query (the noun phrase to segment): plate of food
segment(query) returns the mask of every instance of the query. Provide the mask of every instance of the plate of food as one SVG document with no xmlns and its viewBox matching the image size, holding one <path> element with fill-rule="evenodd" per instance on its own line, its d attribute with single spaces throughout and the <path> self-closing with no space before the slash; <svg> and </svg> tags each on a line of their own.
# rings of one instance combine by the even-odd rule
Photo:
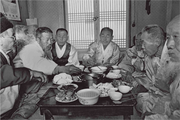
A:
<svg viewBox="0 0 180 120">
<path fill-rule="evenodd" d="M 61 73 L 59 74 L 54 76 L 53 81 L 54 84 L 58 85 L 65 84 L 69 84 L 73 82 L 71 75 L 65 73 Z"/>
<path fill-rule="evenodd" d="M 56 96 L 56 98 L 55 96 L 56 101 L 63 103 L 68 103 L 76 101 L 78 98 L 76 94 L 76 93 L 71 94 L 73 95 L 61 92 L 59 92 Z"/>
<path fill-rule="evenodd" d="M 100 84 L 95 85 L 97 84 L 92 84 L 94 85 L 89 88 L 92 89 L 97 89 L 101 92 L 100 97 L 108 97 L 109 96 L 108 93 L 109 90 L 114 90 L 115 91 L 119 89 L 115 88 L 114 87 L 111 83 L 98 83 Z"/>
<path fill-rule="evenodd" d="M 58 86 L 57 88 L 59 91 L 55 98 L 56 100 L 57 101 L 63 103 L 67 103 L 76 101 L 78 98 L 75 92 L 75 90 L 79 87 L 75 84 L 71 84 L 73 83 L 69 84 L 66 84 Z"/>
<path fill-rule="evenodd" d="M 63 91 L 61 90 L 66 91 L 75 91 L 78 87 L 78 85 L 72 83 L 68 83 L 66 84 L 61 84 L 56 88 L 60 91 Z"/>
</svg>

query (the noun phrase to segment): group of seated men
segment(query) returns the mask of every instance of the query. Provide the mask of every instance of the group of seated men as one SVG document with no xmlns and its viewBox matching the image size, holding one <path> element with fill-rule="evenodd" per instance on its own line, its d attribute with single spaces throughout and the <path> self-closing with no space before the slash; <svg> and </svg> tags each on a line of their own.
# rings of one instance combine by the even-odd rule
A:
<svg viewBox="0 0 180 120">
<path fill-rule="evenodd" d="M 87 53 L 82 56 L 82 64 L 85 66 L 92 66 L 101 65 L 109 67 L 109 66 L 116 65 L 132 74 L 132 79 L 130 81 L 134 87 L 143 86 L 147 91 L 146 93 L 139 90 L 138 92 L 136 109 L 143 114 L 144 119 L 176 119 L 180 118 L 180 61 L 180 14 L 167 25 L 166 32 L 158 25 L 148 25 L 143 28 L 141 32 L 136 35 L 135 40 L 135 46 L 126 50 L 125 56 L 123 56 L 119 46 L 113 42 L 113 30 L 107 27 L 103 28 L 100 33 L 100 39 L 94 42 L 89 45 Z M 66 73 L 71 75 L 80 73 L 81 69 L 78 67 L 80 63 L 78 59 L 78 53 L 75 47 L 68 42 L 68 32 L 66 29 L 62 28 L 57 29 L 55 37 L 55 42 L 53 42 L 53 33 L 51 29 L 47 27 L 38 27 L 35 34 L 28 31 L 28 26 L 20 25 L 13 27 L 12 23 L 1 13 L 0 50 L 1 60 L 0 58 L 1 84 L 0 89 L 1 109 L 0 114 L 2 119 L 13 118 L 11 119 L 20 118 L 29 118 L 38 108 L 37 103 L 39 102 L 40 98 L 37 93 L 42 86 L 49 81 L 47 76 L 53 76 L 60 73 Z"/>
</svg>

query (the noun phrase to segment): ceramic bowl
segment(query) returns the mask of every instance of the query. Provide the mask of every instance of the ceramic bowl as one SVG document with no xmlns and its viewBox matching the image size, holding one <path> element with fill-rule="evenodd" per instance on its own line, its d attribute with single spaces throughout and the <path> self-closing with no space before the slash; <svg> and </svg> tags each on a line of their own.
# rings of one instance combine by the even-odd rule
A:
<svg viewBox="0 0 180 120">
<path fill-rule="evenodd" d="M 116 74 L 120 74 L 120 69 L 113 69 L 115 70 L 112 70 L 110 71 Z"/>
<path fill-rule="evenodd" d="M 132 87 L 131 87 L 127 85 L 119 85 L 118 88 L 121 93 L 128 93 L 131 89 L 132 91 Z"/>
<path fill-rule="evenodd" d="M 113 100 L 120 100 L 122 97 L 122 93 L 114 91 L 109 91 L 108 93 L 109 97 Z"/>
<path fill-rule="evenodd" d="M 113 65 L 112 67 L 113 69 L 117 69 L 119 67 L 117 65 Z"/>
<path fill-rule="evenodd" d="M 92 105 L 97 103 L 99 98 L 100 94 L 99 90 L 93 89 L 81 89 L 83 90 L 79 90 L 77 93 L 78 98 L 80 103 L 84 105 Z"/>
<path fill-rule="evenodd" d="M 109 72 L 106 76 L 107 78 L 112 79 L 117 79 L 122 77 L 122 75 L 121 74 L 117 74 L 112 72 Z"/>
<path fill-rule="evenodd" d="M 107 69 L 107 67 L 103 66 L 97 66 L 90 68 L 91 72 L 98 73 L 105 72 Z"/>
</svg>

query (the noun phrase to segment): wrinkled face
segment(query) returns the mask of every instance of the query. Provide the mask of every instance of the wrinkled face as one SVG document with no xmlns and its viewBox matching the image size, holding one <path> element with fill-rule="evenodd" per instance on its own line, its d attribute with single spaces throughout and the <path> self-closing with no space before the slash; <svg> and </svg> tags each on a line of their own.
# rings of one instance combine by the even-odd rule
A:
<svg viewBox="0 0 180 120">
<path fill-rule="evenodd" d="M 49 46 L 51 42 L 50 42 L 53 38 L 53 37 L 52 33 L 47 32 L 43 32 L 45 33 L 42 33 L 40 38 L 39 43 L 43 50 L 45 50 L 47 46 Z"/>
<path fill-rule="evenodd" d="M 180 62 L 180 20 L 179 22 L 175 21 L 177 22 L 171 23 L 168 25 L 166 30 L 167 34 L 167 43 L 168 53 L 170 57 L 170 60 L 174 62 Z"/>
<path fill-rule="evenodd" d="M 104 46 L 108 46 L 108 44 L 112 41 L 113 37 L 111 34 L 111 32 L 107 30 L 105 30 L 101 32 L 100 37 L 100 41 L 103 45 Z"/>
<path fill-rule="evenodd" d="M 67 35 L 66 31 L 61 31 L 61 30 L 57 32 L 56 36 L 56 40 L 59 46 L 62 46 L 67 42 L 68 38 L 68 33 Z"/>
<path fill-rule="evenodd" d="M 8 34 L 4 36 L 3 37 L 3 50 L 5 50 L 5 52 L 12 50 L 13 46 L 15 42 L 15 37 L 13 35 L 13 29 L 11 28 L 7 30 L 7 32 Z"/>
<path fill-rule="evenodd" d="M 158 47 L 157 44 L 153 43 L 150 38 L 151 38 L 151 35 L 146 32 L 143 32 L 141 36 L 142 41 L 143 39 L 142 48 L 145 54 L 149 55 L 147 56 L 151 56 L 156 55 L 154 54 L 158 51 Z"/>
<path fill-rule="evenodd" d="M 22 28 L 16 28 L 19 30 L 15 30 L 16 41 L 17 40 L 19 40 L 20 39 L 25 41 L 28 40 L 27 33 L 28 35 L 28 28 L 25 26 L 20 27 Z"/>
</svg>

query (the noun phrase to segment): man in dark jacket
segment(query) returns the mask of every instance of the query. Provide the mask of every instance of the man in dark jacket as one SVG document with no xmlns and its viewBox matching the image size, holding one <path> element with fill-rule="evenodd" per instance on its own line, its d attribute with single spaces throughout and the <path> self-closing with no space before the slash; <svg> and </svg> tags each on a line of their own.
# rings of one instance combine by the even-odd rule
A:
<svg viewBox="0 0 180 120">
<path fill-rule="evenodd" d="M 13 35 L 13 24 L 7 20 L 7 19 L 1 12 L 0 15 L 0 19 L 1 23 L 0 30 L 0 77 L 0 102 L 1 106 L 0 113 L 0 119 L 6 119 L 10 118 L 14 111 L 19 107 L 18 102 L 20 98 L 21 95 L 25 93 L 36 93 L 42 84 L 42 83 L 47 82 L 47 80 L 46 76 L 42 73 L 34 71 L 29 70 L 31 69 L 23 68 L 13 68 L 12 63 L 7 54 L 8 52 L 12 50 L 13 47 L 15 42 L 15 38 Z M 32 109 L 36 108 L 36 105 L 31 105 L 31 107 L 27 108 L 29 112 L 30 115 L 34 112 L 30 109 Z M 13 117 L 15 117 L 20 116 L 18 117 L 24 118 L 23 114 L 15 114 L 17 115 Z"/>
</svg>

